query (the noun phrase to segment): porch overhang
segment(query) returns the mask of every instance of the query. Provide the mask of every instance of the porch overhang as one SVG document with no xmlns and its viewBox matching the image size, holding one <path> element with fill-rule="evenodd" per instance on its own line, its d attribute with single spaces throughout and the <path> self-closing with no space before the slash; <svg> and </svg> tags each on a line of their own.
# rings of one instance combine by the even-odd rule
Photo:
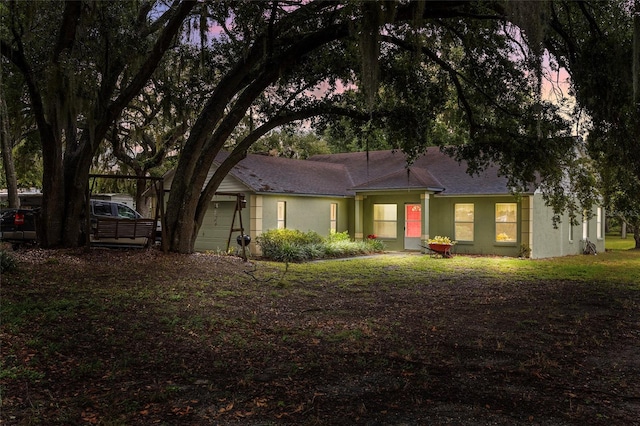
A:
<svg viewBox="0 0 640 426">
<path fill-rule="evenodd" d="M 398 194 L 398 191 L 406 191 L 418 193 L 425 193 L 436 194 L 440 192 L 444 191 L 444 188 L 438 187 L 406 187 L 400 188 L 396 187 L 392 188 L 388 187 L 372 188 L 363 188 L 350 188 L 350 191 L 352 191 L 356 194 L 373 194 L 373 193 L 382 195 L 387 194 Z"/>
</svg>

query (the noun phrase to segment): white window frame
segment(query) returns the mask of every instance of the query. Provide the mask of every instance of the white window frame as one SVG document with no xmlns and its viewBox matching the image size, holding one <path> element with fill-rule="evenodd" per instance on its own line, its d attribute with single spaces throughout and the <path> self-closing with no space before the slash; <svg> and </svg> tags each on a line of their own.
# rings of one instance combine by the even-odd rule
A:
<svg viewBox="0 0 640 426">
<path fill-rule="evenodd" d="M 397 204 L 378 203 L 373 205 L 373 231 L 377 238 L 392 239 L 397 239 L 397 229 L 398 217 Z M 394 231 L 386 234 L 379 231 L 380 229 L 378 225 L 384 225 L 386 224 L 394 224 L 389 228 Z M 377 218 L 377 214 L 381 206 L 385 211 L 385 213 L 391 213 L 389 217 Z"/>
<path fill-rule="evenodd" d="M 457 241 L 462 241 L 473 242 L 475 239 L 475 203 L 454 203 L 454 239 Z M 462 239 L 458 234 L 458 224 L 468 224 L 471 223 L 472 234 L 471 239 Z M 463 220 L 459 219 L 457 214 L 458 210 L 458 206 L 471 206 L 471 210 L 472 214 L 471 220 Z"/>
<path fill-rule="evenodd" d="M 276 221 L 277 229 L 285 229 L 286 227 L 286 202 L 284 201 L 278 201 L 277 204 Z"/>
<path fill-rule="evenodd" d="M 495 232 L 494 234 L 495 242 L 500 243 L 516 243 L 518 240 L 518 203 L 495 203 L 495 215 L 494 219 L 495 223 Z M 500 222 L 498 219 L 498 213 L 500 205 L 506 205 L 515 206 L 515 219 L 512 221 L 501 220 Z M 500 224 L 501 226 L 505 224 L 515 224 L 515 234 L 513 239 L 503 240 L 498 239 L 498 236 L 501 234 L 498 229 Z"/>
<path fill-rule="evenodd" d="M 330 206 L 330 232 L 334 232 L 333 233 L 337 232 L 337 216 L 338 204 L 336 203 L 331 203 Z"/>
</svg>

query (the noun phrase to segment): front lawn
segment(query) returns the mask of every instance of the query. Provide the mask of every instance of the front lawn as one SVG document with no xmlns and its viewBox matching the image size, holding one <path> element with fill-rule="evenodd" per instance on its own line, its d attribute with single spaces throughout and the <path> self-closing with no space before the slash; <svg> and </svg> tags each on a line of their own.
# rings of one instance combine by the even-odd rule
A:
<svg viewBox="0 0 640 426">
<path fill-rule="evenodd" d="M 125 251 L 94 249 L 89 252 L 28 250 L 16 253 L 18 270 L 2 275 L 0 392 L 2 398 L 1 423 L 9 425 L 133 425 L 258 425 L 281 424 L 310 425 L 403 425 L 436 424 L 477 425 L 631 425 L 640 417 L 640 253 L 634 250 L 543 260 L 456 256 L 449 260 L 414 254 L 387 254 L 364 259 L 335 260 L 288 265 L 203 254 L 166 256 L 156 251 Z"/>
<path fill-rule="evenodd" d="M 619 234 L 607 234 L 605 241 L 605 246 L 607 250 L 625 250 L 634 249 L 635 245 L 633 234 L 628 234 L 626 238 L 622 239 Z"/>
</svg>

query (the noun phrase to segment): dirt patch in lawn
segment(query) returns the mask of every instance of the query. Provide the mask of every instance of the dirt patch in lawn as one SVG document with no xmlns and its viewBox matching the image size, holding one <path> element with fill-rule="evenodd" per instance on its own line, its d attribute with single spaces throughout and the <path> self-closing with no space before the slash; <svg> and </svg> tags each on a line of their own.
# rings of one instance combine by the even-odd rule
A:
<svg viewBox="0 0 640 426">
<path fill-rule="evenodd" d="M 400 270 L 391 263 L 355 279 L 333 272 L 281 281 L 283 266 L 210 255 L 164 255 L 155 251 L 93 250 L 88 252 L 31 250 L 18 252 L 19 270 L 2 276 L 1 371 L 2 425 L 105 424 L 255 425 L 276 424 L 315 425 L 519 424 L 570 425 L 640 425 L 640 292 L 610 283 L 499 279 L 475 276 L 470 270 L 423 279 L 425 271 Z M 425 256 L 423 262 L 436 261 Z"/>
</svg>

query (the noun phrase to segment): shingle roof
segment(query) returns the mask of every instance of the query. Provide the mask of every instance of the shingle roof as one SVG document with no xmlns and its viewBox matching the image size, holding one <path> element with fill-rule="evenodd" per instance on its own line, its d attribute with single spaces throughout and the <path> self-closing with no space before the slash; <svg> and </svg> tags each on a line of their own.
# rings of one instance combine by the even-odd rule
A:
<svg viewBox="0 0 640 426">
<path fill-rule="evenodd" d="M 490 167 L 479 175 L 471 176 L 466 172 L 467 168 L 466 163 L 459 163 L 454 159 L 441 152 L 438 147 L 429 147 L 425 153 L 417 158 L 409 168 L 411 172 L 407 173 L 407 164 L 405 155 L 399 151 L 375 151 L 367 153 L 363 152 L 321 155 L 313 156 L 308 160 L 338 164 L 345 164 L 355 184 L 351 189 L 359 191 L 390 189 L 426 189 L 433 190 L 441 195 L 486 195 L 509 194 L 508 180 L 503 176 L 499 176 L 497 167 Z"/>
<path fill-rule="evenodd" d="M 428 171 L 414 167 L 410 170 L 405 168 L 404 170 L 399 170 L 383 176 L 372 179 L 354 187 L 352 189 L 356 191 L 384 190 L 389 189 L 426 189 L 439 192 L 444 189 L 439 181 L 431 175 Z"/>
<path fill-rule="evenodd" d="M 254 191 L 260 193 L 277 193 L 282 194 L 286 193 L 308 195 L 348 196 L 353 194 L 346 190 L 354 185 L 345 166 L 341 164 L 336 164 L 308 161 L 254 154 L 248 154 L 246 158 L 241 161 L 231 170 L 230 174 Z M 216 162 L 220 163 L 227 157 L 229 153 L 220 153 L 216 158 Z"/>
<path fill-rule="evenodd" d="M 427 148 L 426 153 L 415 160 L 408 169 L 405 155 L 399 151 L 379 151 L 318 155 L 312 157 L 307 160 L 301 160 L 250 154 L 231 170 L 231 174 L 255 192 L 262 193 L 286 193 L 304 195 L 352 196 L 359 191 L 414 189 L 434 191 L 440 195 L 495 195 L 508 194 L 507 178 L 498 175 L 497 167 L 490 167 L 479 175 L 471 176 L 466 172 L 466 164 L 458 162 L 440 151 L 437 147 Z M 222 162 L 228 153 L 220 153 L 216 158 L 216 162 Z"/>
</svg>

